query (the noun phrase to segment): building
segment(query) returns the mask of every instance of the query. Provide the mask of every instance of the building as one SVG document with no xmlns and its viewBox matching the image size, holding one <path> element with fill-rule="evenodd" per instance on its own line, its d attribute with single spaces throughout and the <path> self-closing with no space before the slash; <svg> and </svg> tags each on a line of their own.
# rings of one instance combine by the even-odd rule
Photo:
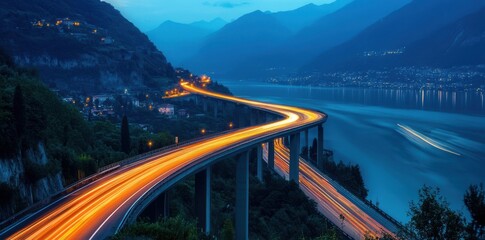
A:
<svg viewBox="0 0 485 240">
<path fill-rule="evenodd" d="M 177 112 L 178 117 L 181 118 L 187 118 L 189 117 L 188 113 L 186 109 L 179 109 Z"/>
<path fill-rule="evenodd" d="M 158 107 L 158 108 L 159 113 L 163 114 L 161 115 L 174 116 L 175 112 L 175 110 L 174 105 L 170 104 L 163 104 Z"/>
</svg>

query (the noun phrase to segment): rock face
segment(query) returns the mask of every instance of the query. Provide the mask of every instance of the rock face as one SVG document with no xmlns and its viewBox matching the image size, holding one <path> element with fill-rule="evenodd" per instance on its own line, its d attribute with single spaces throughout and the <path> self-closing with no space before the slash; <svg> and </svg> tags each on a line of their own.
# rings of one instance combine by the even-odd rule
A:
<svg viewBox="0 0 485 240">
<path fill-rule="evenodd" d="M 30 149 L 24 152 L 23 161 L 22 158 L 22 154 L 18 153 L 15 157 L 7 159 L 0 159 L 0 183 L 8 186 L 12 191 L 13 195 L 8 201 L 2 201 L 0 208 L 0 221 L 4 220 L 14 214 L 18 210 L 31 205 L 48 197 L 53 194 L 63 190 L 63 185 L 61 175 L 60 173 L 50 174 L 38 180 L 33 183 L 29 183 L 25 180 L 26 176 L 25 162 L 27 161 L 42 166 L 46 166 L 48 162 L 43 143 L 39 143 L 36 149 Z"/>
<path fill-rule="evenodd" d="M 2 0 L 0 4 L 0 34 L 2 38 L 0 45 L 15 61 L 18 66 L 38 69 L 43 81 L 51 87 L 63 90 L 75 90 L 90 92 L 98 92 L 115 91 L 126 88 L 132 89 L 162 86 L 162 78 L 175 80 L 174 70 L 163 54 L 157 50 L 153 43 L 131 23 L 109 4 L 99 0 L 55 0 L 47 1 L 25 0 Z"/>
</svg>

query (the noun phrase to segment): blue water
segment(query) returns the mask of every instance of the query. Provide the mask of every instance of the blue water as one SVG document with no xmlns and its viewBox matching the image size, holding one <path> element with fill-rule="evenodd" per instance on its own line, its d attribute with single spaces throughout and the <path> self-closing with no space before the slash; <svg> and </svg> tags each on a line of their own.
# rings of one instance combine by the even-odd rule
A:
<svg viewBox="0 0 485 240">
<path fill-rule="evenodd" d="M 240 82 L 222 81 L 235 95 L 256 100 L 316 109 L 323 111 L 329 115 L 325 128 L 325 147 L 334 151 L 334 160 L 360 164 L 365 183 L 369 191 L 369 199 L 374 202 L 378 201 L 381 208 L 397 219 L 404 222 L 408 220 L 407 212 L 410 200 L 417 200 L 418 189 L 424 184 L 439 187 L 453 209 L 460 211 L 466 215 L 466 209 L 463 203 L 463 195 L 468 185 L 485 182 L 485 114 L 483 93 L 446 92 L 419 90 L 383 90 L 336 88 L 321 88 L 282 86 L 255 83 L 251 84 Z M 310 135 L 315 136 L 315 131 Z"/>
</svg>

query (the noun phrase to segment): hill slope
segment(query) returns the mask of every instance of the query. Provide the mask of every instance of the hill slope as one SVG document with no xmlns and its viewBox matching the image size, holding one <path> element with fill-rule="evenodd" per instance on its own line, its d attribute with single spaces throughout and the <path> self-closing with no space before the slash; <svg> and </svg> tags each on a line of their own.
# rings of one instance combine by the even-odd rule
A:
<svg viewBox="0 0 485 240">
<path fill-rule="evenodd" d="M 311 24 L 317 19 L 336 11 L 354 0 L 338 0 L 330 4 L 325 4 L 318 6 L 313 4 L 309 4 L 294 10 L 274 13 L 257 11 L 243 16 L 213 34 L 204 41 L 199 52 L 191 58 L 183 62 L 186 67 L 199 72 L 213 72 L 219 74 L 232 75 L 236 74 L 240 75 L 244 75 L 252 73 L 257 73 L 260 68 L 264 69 L 271 64 L 266 61 L 266 57 L 276 49 L 285 51 L 285 49 L 278 48 L 293 35 L 304 27 Z"/>
<path fill-rule="evenodd" d="M 429 36 L 410 45 L 401 58 L 402 64 L 411 65 L 421 65 L 439 67 L 448 67 L 474 65 L 485 64 L 485 8 L 482 9 L 440 29 Z"/>
<path fill-rule="evenodd" d="M 453 1 L 455 0 L 426 0 L 422 1 L 414 1 L 401 9 L 388 16 L 381 21 L 377 22 L 349 41 L 326 52 L 320 56 L 308 66 L 304 69 L 310 71 L 363 70 L 371 68 L 377 68 L 390 67 L 403 64 L 402 60 L 402 56 L 413 43 L 419 40 L 427 37 L 434 32 L 459 19 L 479 9 L 485 5 L 485 1 L 475 0 Z M 424 47 L 424 48 L 433 47 L 433 44 Z"/>
<path fill-rule="evenodd" d="M 264 49 L 257 49 L 258 52 L 253 57 L 245 59 L 236 69 L 232 69 L 228 77 L 249 77 L 270 76 L 287 73 L 295 71 L 312 59 L 328 49 L 344 42 L 348 40 L 369 26 L 385 16 L 398 9 L 411 0 L 355 0 L 349 3 L 345 1 L 341 4 L 346 5 L 332 13 L 324 16 L 317 20 L 311 25 L 292 35 L 283 41 L 277 42 L 270 48 Z"/>
<path fill-rule="evenodd" d="M 200 21 L 189 24 L 185 24 L 168 21 L 164 22 L 157 28 L 147 32 L 148 37 L 152 40 L 159 50 L 163 51 L 166 56 L 175 64 L 177 65 L 197 53 L 202 43 L 207 36 L 223 27 L 226 23 L 223 19 L 217 18 L 209 22 L 205 21 Z"/>
<path fill-rule="evenodd" d="M 277 12 L 272 14 L 280 23 L 290 30 L 295 33 L 308 26 L 320 18 L 321 18 L 338 10 L 354 0 L 338 0 L 329 4 L 317 5 L 313 4 L 309 4 L 294 10 L 288 11 Z"/>
<path fill-rule="evenodd" d="M 158 51 L 148 38 L 109 4 L 96 0 L 86 0 L 80 1 L 68 0 L 37 1 L 33 0 L 6 0 L 0 2 L 0 33 L 3 39 L 0 43 L 0 47 L 6 50 L 20 66 L 38 68 L 42 77 L 51 87 L 55 86 L 62 89 L 74 88 L 91 92 L 121 89 L 125 87 L 137 88 L 152 87 L 157 87 L 162 84 L 153 79 L 160 78 L 170 78 L 174 76 L 172 67 L 167 61 L 162 53 Z"/>
<path fill-rule="evenodd" d="M 208 72 L 225 73 L 238 65 L 245 59 L 253 56 L 263 50 L 270 48 L 282 42 L 291 36 L 291 32 L 281 24 L 271 15 L 260 11 L 256 11 L 246 15 L 233 22 L 228 24 L 218 31 L 209 36 L 198 53 L 185 63 L 190 69 L 196 72 Z"/>
</svg>

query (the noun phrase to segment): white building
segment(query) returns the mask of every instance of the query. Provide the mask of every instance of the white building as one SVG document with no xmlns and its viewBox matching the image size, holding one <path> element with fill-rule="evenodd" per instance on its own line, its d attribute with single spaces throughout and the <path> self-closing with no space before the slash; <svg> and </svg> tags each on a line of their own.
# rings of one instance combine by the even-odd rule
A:
<svg viewBox="0 0 485 240">
<path fill-rule="evenodd" d="M 158 110 L 162 115 L 173 116 L 174 116 L 175 112 L 175 110 L 174 105 L 170 104 L 163 104 L 159 106 Z"/>
</svg>

